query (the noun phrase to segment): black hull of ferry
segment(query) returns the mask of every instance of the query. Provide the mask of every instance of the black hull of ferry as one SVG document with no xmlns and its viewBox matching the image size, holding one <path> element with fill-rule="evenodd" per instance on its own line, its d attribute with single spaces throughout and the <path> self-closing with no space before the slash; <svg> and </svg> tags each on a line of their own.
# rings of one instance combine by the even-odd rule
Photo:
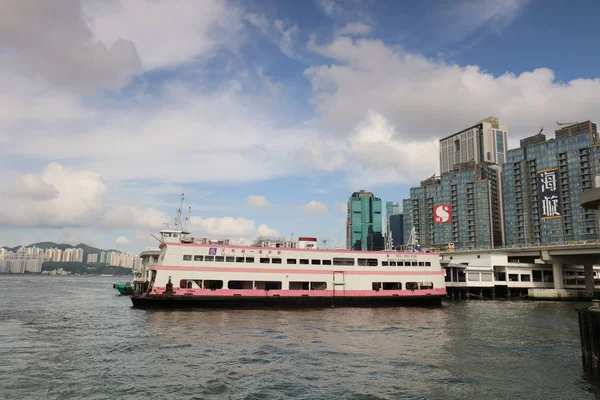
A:
<svg viewBox="0 0 600 400">
<path fill-rule="evenodd" d="M 149 309 L 207 308 L 218 309 L 263 309 L 274 308 L 278 309 L 309 308 L 350 307 L 391 307 L 406 306 L 429 307 L 441 307 L 442 296 L 411 296 L 367 297 L 363 296 L 357 297 L 340 296 L 330 297 L 248 297 L 226 296 L 172 296 L 161 294 L 163 295 L 135 295 L 131 297 L 134 308 Z"/>
</svg>

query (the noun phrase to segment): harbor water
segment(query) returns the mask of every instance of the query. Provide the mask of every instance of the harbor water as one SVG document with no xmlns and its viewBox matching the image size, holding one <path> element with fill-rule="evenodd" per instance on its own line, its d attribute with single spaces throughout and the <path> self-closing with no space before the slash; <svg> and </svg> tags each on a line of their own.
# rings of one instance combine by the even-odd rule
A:
<svg viewBox="0 0 600 400">
<path fill-rule="evenodd" d="M 133 309 L 129 297 L 119 295 L 111 286 L 119 278 L 16 275 L 0 275 L 0 399 L 188 399 L 589 399 L 599 398 L 596 387 L 586 379 L 582 365 L 576 308 L 585 306 L 579 303 L 512 301 L 476 301 L 448 302 L 440 309 L 402 308 L 331 308 L 319 310 L 218 310 L 154 311 Z"/>
</svg>

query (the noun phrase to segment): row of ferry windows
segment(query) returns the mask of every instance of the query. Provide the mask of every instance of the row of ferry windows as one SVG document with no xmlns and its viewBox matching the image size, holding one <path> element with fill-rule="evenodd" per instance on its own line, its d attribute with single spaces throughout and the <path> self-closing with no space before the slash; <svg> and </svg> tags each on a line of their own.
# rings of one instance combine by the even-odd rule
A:
<svg viewBox="0 0 600 400">
<path fill-rule="evenodd" d="M 227 288 L 237 290 L 282 290 L 282 282 L 278 281 L 239 281 L 233 280 L 227 282 Z M 211 289 L 209 290 L 223 289 L 223 280 L 188 280 L 182 279 L 180 282 L 180 288 L 189 289 L 196 288 Z M 289 290 L 327 290 L 327 282 L 289 281 Z M 372 282 L 372 290 L 376 291 L 383 290 L 402 290 L 402 282 Z M 434 289 L 433 282 L 407 282 L 405 285 L 405 290 L 419 290 Z"/>
<path fill-rule="evenodd" d="M 337 258 L 321 260 L 317 259 L 297 259 L 287 258 L 285 264 L 318 265 L 355 266 L 355 259 L 351 258 Z M 216 256 L 190 255 L 183 255 L 183 261 L 191 261 L 228 262 L 236 262 L 255 263 L 255 257 Z M 382 261 L 381 266 L 431 266 L 430 261 Z M 378 266 L 378 259 L 357 258 L 357 266 Z M 259 258 L 259 263 L 283 264 L 283 258 L 261 258 Z"/>
</svg>

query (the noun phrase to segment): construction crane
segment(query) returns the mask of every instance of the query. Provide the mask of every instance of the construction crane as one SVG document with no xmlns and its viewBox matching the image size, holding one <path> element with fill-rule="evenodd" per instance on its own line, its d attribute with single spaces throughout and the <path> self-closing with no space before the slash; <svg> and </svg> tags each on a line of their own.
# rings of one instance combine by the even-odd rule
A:
<svg viewBox="0 0 600 400">
<path fill-rule="evenodd" d="M 542 125 L 541 128 L 538 134 L 538 135 L 542 134 L 544 128 L 543 127 Z"/>
<path fill-rule="evenodd" d="M 579 123 L 579 122 L 557 122 L 555 123 L 559 126 L 571 125 L 575 125 Z"/>
</svg>

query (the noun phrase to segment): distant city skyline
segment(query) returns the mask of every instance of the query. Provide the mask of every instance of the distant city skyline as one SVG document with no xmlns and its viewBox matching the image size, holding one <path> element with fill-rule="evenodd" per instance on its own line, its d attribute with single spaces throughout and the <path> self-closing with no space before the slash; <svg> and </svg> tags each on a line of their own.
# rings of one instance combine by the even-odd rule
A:
<svg viewBox="0 0 600 400">
<path fill-rule="evenodd" d="M 521 138 L 554 131 L 562 123 L 600 120 L 600 82 L 597 68 L 600 54 L 585 51 L 596 46 L 596 2 L 583 0 L 575 7 L 563 2 L 475 0 L 416 2 L 409 7 L 403 2 L 367 2 L 319 0 L 277 2 L 224 0 L 172 1 L 107 2 L 78 1 L 53 4 L 52 17 L 39 21 L 47 2 L 8 2 L 1 12 L 10 23 L 2 35 L 4 52 L 0 52 L 0 105 L 0 167 L 4 173 L 0 185 L 0 243 L 10 246 L 46 241 L 114 248 L 135 253 L 158 243 L 151 237 L 173 218 L 182 191 L 192 209 L 190 228 L 196 237 L 225 237 L 249 244 L 256 236 L 308 236 L 328 239 L 330 246 L 344 245 L 348 194 L 365 187 L 384 201 L 401 202 L 420 181 L 440 171 L 439 139 L 458 132 L 489 116 L 497 116 L 508 133 L 503 150 L 518 148 Z M 489 137 L 490 159 L 501 153 Z M 586 62 L 573 63 L 586 53 Z"/>
</svg>

